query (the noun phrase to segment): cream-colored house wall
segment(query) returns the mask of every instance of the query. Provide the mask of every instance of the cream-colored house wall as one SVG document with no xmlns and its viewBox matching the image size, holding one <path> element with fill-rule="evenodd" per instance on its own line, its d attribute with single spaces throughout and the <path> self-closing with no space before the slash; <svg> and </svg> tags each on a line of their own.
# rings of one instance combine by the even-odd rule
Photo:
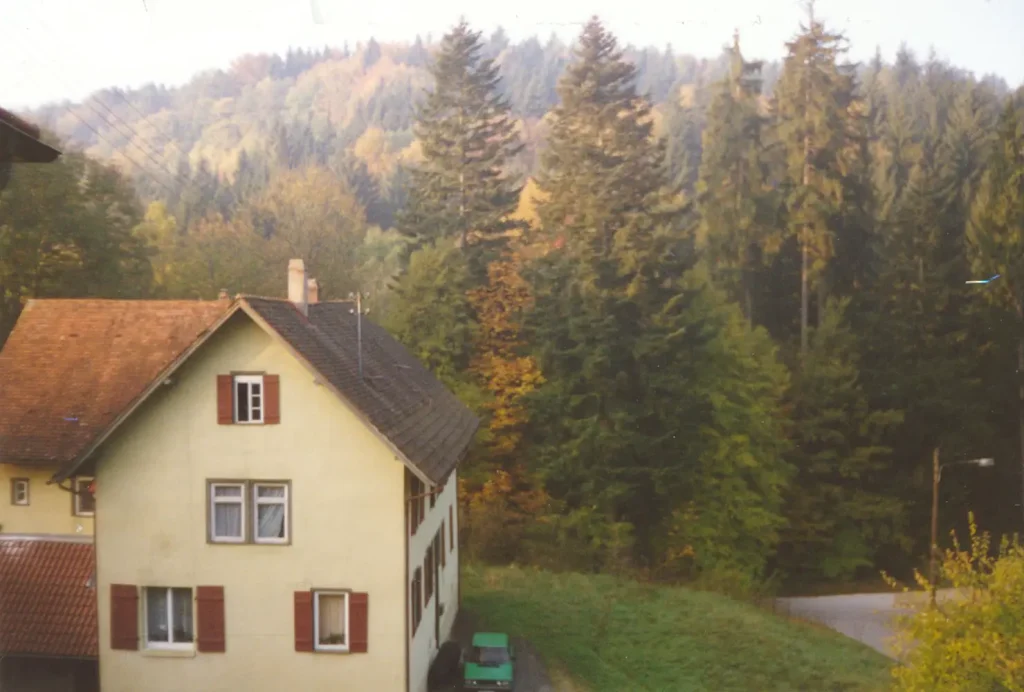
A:
<svg viewBox="0 0 1024 692">
<path fill-rule="evenodd" d="M 396 692 L 405 690 L 406 652 L 404 558 L 404 466 L 379 438 L 274 339 L 240 313 L 205 345 L 125 425 L 100 452 L 96 470 L 98 590 L 101 687 L 105 692 L 218 691 L 346 690 Z M 123 651 L 110 649 L 110 584 L 173 586 L 223 585 L 225 592 L 226 653 L 170 657 L 150 651 Z M 206 479 L 285 479 L 291 481 L 291 545 L 219 545 L 206 542 Z M 369 594 L 368 654 L 299 653 L 294 650 L 293 592 L 313 588 L 349 589 Z M 215 376 L 234 371 L 264 372 L 280 375 L 280 425 L 217 425 Z"/>
<path fill-rule="evenodd" d="M 15 534 L 93 535 L 93 517 L 73 515 L 72 493 L 47 483 L 58 467 L 20 466 L 0 463 L 0 533 Z M 29 506 L 13 505 L 12 500 L 12 481 L 16 478 L 29 479 Z M 66 488 L 71 483 L 64 483 Z"/>
<path fill-rule="evenodd" d="M 423 522 L 409 541 L 408 582 L 412 583 L 415 570 L 423 567 L 426 552 L 443 524 L 445 535 L 446 564 L 442 569 L 438 561 L 438 582 L 430 602 L 425 602 L 422 620 L 412 638 L 410 646 L 410 692 L 426 692 L 429 667 L 442 643 L 450 638 L 453 624 L 458 611 L 459 577 L 457 482 L 457 475 L 453 472 L 442 493 L 438 497 L 432 510 L 428 504 Z M 444 611 L 440 619 L 440 639 L 435 625 L 437 609 L 435 602 L 439 598 L 437 602 L 444 605 Z M 454 535 L 456 539 L 453 551 L 450 539 L 449 516 L 455 519 Z"/>
</svg>

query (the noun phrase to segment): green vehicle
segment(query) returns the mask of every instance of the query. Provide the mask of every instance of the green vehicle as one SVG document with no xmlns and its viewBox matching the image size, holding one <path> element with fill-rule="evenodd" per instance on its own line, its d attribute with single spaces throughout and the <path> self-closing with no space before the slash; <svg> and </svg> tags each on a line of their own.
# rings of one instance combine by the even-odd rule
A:
<svg viewBox="0 0 1024 692">
<path fill-rule="evenodd" d="M 476 633 L 473 637 L 471 646 L 467 654 L 463 675 L 463 689 L 467 691 L 499 691 L 513 690 L 515 685 L 514 676 L 514 667 L 515 655 L 507 634 L 499 633 Z"/>
</svg>

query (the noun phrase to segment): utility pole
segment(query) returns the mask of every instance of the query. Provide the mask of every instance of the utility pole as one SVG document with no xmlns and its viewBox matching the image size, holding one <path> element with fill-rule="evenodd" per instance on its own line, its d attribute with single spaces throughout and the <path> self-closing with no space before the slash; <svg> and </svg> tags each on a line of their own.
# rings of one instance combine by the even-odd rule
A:
<svg viewBox="0 0 1024 692">
<path fill-rule="evenodd" d="M 941 469 L 939 458 L 939 447 L 935 447 L 933 451 L 933 476 L 932 499 L 931 528 L 931 545 L 929 567 L 930 603 L 933 608 L 936 604 L 937 561 L 938 549 L 937 543 L 938 521 L 938 500 Z"/>
</svg>

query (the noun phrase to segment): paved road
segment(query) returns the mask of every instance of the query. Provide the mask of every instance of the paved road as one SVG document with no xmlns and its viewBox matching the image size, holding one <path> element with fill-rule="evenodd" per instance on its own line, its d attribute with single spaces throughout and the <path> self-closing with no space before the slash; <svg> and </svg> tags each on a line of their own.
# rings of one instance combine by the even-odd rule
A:
<svg viewBox="0 0 1024 692">
<path fill-rule="evenodd" d="M 890 657 L 896 657 L 892 639 L 895 634 L 893 618 L 905 609 L 897 604 L 893 594 L 855 594 L 848 595 L 790 598 L 781 598 L 775 601 L 778 613 L 820 623 L 863 643 Z"/>
<path fill-rule="evenodd" d="M 925 604 L 928 597 L 926 592 L 914 591 L 906 593 L 860 594 L 776 599 L 775 606 L 778 613 L 817 622 L 864 643 L 889 657 L 896 658 L 894 617 L 912 612 L 913 608 Z M 965 593 L 952 589 L 940 589 L 937 593 L 938 602 L 965 597 Z"/>
</svg>

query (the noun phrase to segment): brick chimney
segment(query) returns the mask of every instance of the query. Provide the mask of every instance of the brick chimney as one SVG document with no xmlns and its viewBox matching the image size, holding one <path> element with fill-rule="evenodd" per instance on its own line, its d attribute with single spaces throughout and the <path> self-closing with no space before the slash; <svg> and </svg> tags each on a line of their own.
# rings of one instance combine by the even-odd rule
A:
<svg viewBox="0 0 1024 692">
<path fill-rule="evenodd" d="M 293 302 L 302 314 L 308 316 L 308 288 L 305 267 L 302 259 L 291 259 L 288 266 L 288 299 Z"/>
<path fill-rule="evenodd" d="M 318 295 L 318 282 L 314 277 L 307 280 L 307 300 L 309 305 L 317 304 L 319 302 Z"/>
</svg>

